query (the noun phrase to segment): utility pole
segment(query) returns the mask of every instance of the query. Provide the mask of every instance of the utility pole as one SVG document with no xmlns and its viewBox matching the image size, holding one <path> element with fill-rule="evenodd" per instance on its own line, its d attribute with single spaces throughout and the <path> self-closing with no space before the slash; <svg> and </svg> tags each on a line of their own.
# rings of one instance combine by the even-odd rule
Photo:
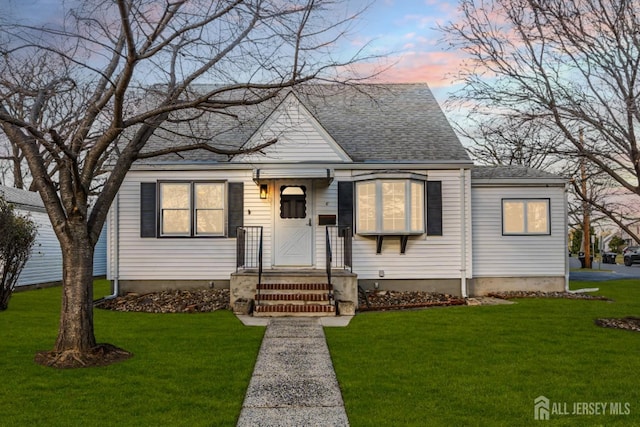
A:
<svg viewBox="0 0 640 427">
<path fill-rule="evenodd" d="M 582 206 L 583 214 L 583 251 L 585 259 L 584 264 L 585 268 L 592 269 L 591 256 L 591 246 L 590 223 L 590 215 L 588 203 L 586 202 L 587 190 L 587 182 L 586 169 L 584 155 L 582 155 L 580 159 L 581 183 L 581 189 L 583 196 Z M 583 130 L 580 128 L 579 135 L 581 148 L 584 149 L 584 137 Z"/>
</svg>

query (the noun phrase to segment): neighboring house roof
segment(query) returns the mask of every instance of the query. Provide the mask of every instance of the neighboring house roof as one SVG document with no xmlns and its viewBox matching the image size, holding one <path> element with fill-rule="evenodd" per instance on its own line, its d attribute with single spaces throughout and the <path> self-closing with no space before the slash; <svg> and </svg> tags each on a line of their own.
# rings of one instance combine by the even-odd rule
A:
<svg viewBox="0 0 640 427">
<path fill-rule="evenodd" d="M 217 115 L 188 122 L 175 123 L 171 129 L 159 129 L 146 146 L 145 152 L 196 141 L 194 135 L 207 135 L 213 146 L 229 149 L 238 148 L 245 144 L 289 93 L 293 93 L 301 103 L 354 162 L 470 162 L 467 154 L 426 84 L 371 84 L 350 86 L 334 85 L 303 85 L 294 92 L 289 91 L 276 98 L 260 105 L 234 107 L 226 111 L 229 115 Z M 229 157 L 200 150 L 167 155 L 145 161 L 179 163 L 191 161 L 228 162 Z"/>
<path fill-rule="evenodd" d="M 521 166 L 511 165 L 499 165 L 495 166 L 474 166 L 471 171 L 471 175 L 472 181 L 477 183 L 481 182 L 498 184 L 504 182 L 512 182 L 518 184 L 526 182 L 543 184 L 545 183 L 564 184 L 567 180 L 561 176 L 544 171 Z"/>
<path fill-rule="evenodd" d="M 36 208 L 41 211 L 44 207 L 44 204 L 40 196 L 37 192 L 33 192 L 0 185 L 0 195 L 8 202 L 24 209 L 31 209 Z"/>
</svg>

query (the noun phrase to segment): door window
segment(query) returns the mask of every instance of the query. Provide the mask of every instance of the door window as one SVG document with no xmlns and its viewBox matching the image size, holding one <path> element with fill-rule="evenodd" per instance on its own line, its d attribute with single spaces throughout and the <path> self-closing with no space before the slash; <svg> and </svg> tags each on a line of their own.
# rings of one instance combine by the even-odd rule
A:
<svg viewBox="0 0 640 427">
<path fill-rule="evenodd" d="M 287 219 L 306 218 L 306 186 L 280 186 L 280 218 Z"/>
</svg>

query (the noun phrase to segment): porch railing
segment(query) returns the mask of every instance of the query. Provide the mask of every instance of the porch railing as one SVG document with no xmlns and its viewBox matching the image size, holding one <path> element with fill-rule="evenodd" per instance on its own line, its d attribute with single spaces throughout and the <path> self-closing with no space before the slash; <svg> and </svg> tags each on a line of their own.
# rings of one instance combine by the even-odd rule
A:
<svg viewBox="0 0 640 427">
<path fill-rule="evenodd" d="M 237 228 L 236 251 L 236 272 L 243 270 L 258 269 L 258 293 L 262 275 L 263 265 L 263 226 L 242 226 Z"/>
<path fill-rule="evenodd" d="M 327 269 L 340 269 L 352 271 L 352 233 L 350 227 L 338 226 L 326 226 L 326 237 L 327 259 Z"/>
</svg>

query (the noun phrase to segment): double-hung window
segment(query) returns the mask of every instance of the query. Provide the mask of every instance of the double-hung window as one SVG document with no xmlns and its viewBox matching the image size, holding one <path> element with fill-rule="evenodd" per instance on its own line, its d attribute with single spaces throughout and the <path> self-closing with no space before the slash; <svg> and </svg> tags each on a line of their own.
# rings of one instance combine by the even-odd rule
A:
<svg viewBox="0 0 640 427">
<path fill-rule="evenodd" d="M 549 199 L 502 199 L 503 235 L 550 235 Z"/>
<path fill-rule="evenodd" d="M 165 236 L 224 236 L 225 224 L 224 217 L 225 195 L 225 184 L 218 182 L 159 182 L 159 207 L 160 235 Z"/>
</svg>

